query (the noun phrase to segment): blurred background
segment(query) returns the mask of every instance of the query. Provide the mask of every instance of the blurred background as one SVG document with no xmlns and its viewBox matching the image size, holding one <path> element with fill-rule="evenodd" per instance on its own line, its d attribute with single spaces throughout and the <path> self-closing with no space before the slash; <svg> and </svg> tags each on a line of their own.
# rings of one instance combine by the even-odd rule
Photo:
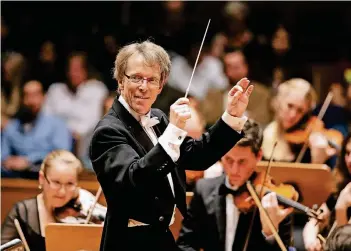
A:
<svg viewBox="0 0 351 251">
<path fill-rule="evenodd" d="M 208 19 L 211 23 L 190 93 L 194 106 L 199 112 L 200 126 L 191 127 L 196 135 L 202 131 L 195 128 L 211 126 L 222 111 L 222 106 L 214 105 L 211 101 L 218 102 L 218 92 L 225 90 L 234 82 L 246 75 L 255 84 L 259 99 L 267 99 L 267 104 L 261 106 L 255 98 L 251 101 L 252 117 L 264 127 L 272 120 L 273 116 L 269 101 L 279 84 L 291 78 L 303 78 L 312 84 L 318 94 L 318 103 L 322 102 L 330 90 L 334 92 L 333 103 L 342 107 L 349 113 L 350 103 L 351 22 L 351 4 L 347 2 L 199 2 L 171 1 L 167 2 L 2 2 L 1 39 L 2 67 L 2 132 L 10 119 L 20 116 L 24 119 L 29 119 L 23 104 L 24 97 L 23 86 L 30 81 L 36 81 L 43 96 L 36 104 L 38 111 L 44 111 L 64 121 L 73 139 L 70 147 L 83 159 L 87 159 L 87 148 L 92 130 L 99 119 L 109 108 L 115 96 L 118 83 L 112 77 L 114 59 L 120 47 L 131 42 L 149 39 L 163 46 L 171 55 L 173 67 L 169 80 L 155 106 L 167 113 L 170 105 L 185 92 Z M 234 50 L 241 52 L 226 62 L 223 57 Z M 77 95 L 79 89 L 85 95 Z M 92 85 L 80 85 L 87 82 Z"/>
</svg>

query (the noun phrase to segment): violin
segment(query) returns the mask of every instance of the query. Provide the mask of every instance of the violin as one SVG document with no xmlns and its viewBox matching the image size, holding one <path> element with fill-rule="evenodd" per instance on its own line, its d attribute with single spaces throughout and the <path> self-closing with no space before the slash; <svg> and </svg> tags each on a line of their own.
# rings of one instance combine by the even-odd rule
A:
<svg viewBox="0 0 351 251">
<path fill-rule="evenodd" d="M 307 141 L 311 131 L 321 133 L 327 140 L 330 147 L 334 148 L 339 151 L 341 147 L 343 141 L 343 137 L 342 133 L 337 130 L 333 129 L 326 129 L 323 121 L 316 116 L 311 116 L 306 122 L 301 124 L 297 129 L 290 132 L 285 133 L 284 137 L 289 143 L 297 145 L 303 144 Z"/>
<path fill-rule="evenodd" d="M 273 179 L 268 175 L 264 172 L 255 172 L 251 177 L 250 181 L 251 181 L 255 189 L 259 194 L 260 200 L 265 194 L 272 192 L 276 192 L 277 196 L 278 203 L 282 206 L 292 207 L 293 208 L 304 213 L 310 217 L 314 218 L 320 221 L 319 217 L 320 213 L 312 209 L 297 202 L 299 195 L 295 188 L 291 185 L 287 184 L 283 184 L 276 185 Z M 244 186 L 239 188 L 239 192 L 238 195 L 234 196 L 234 202 L 236 206 L 241 212 L 246 213 L 250 211 L 255 208 L 256 204 L 251 198 L 249 191 Z M 261 195 L 259 191 L 263 191 Z"/>
<path fill-rule="evenodd" d="M 104 206 L 95 203 L 95 198 L 89 192 L 79 188 L 78 196 L 76 196 L 63 206 L 58 208 L 54 208 L 54 214 L 56 221 L 60 223 L 81 224 L 91 223 L 92 224 L 101 224 L 104 222 L 107 210 Z M 94 209 L 91 208 L 93 204 L 94 205 Z M 85 220 L 89 217 L 89 221 Z"/>
</svg>

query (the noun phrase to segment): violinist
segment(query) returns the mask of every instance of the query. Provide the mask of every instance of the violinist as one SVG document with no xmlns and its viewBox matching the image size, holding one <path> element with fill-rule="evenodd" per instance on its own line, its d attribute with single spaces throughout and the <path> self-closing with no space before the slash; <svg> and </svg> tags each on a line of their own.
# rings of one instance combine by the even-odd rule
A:
<svg viewBox="0 0 351 251">
<path fill-rule="evenodd" d="M 249 232 L 249 226 L 253 217 L 253 211 L 242 212 L 236 203 L 236 198 L 240 196 L 240 192 L 245 186 L 246 181 L 253 178 L 257 174 L 255 170 L 257 162 L 261 160 L 262 156 L 261 146 L 262 142 L 262 130 L 256 122 L 249 120 L 244 125 L 245 136 L 221 159 L 225 174 L 219 177 L 214 178 L 202 179 L 197 182 L 194 191 L 194 195 L 188 209 L 188 214 L 184 218 L 177 243 L 181 250 L 196 250 L 213 251 L 217 250 L 230 251 L 234 250 L 238 251 L 242 251 L 249 233 L 250 236 L 246 251 L 255 250 L 280 250 L 267 224 L 263 219 L 258 211 L 254 217 L 252 231 Z M 277 198 L 275 193 L 268 193 L 262 199 L 262 203 L 278 232 L 285 245 L 288 247 L 291 241 L 291 223 L 289 214 L 292 212 L 292 208 L 279 208 Z"/>
<path fill-rule="evenodd" d="M 83 211 L 87 211 L 96 198 L 89 192 L 78 187 L 78 175 L 82 169 L 81 163 L 71 152 L 64 150 L 57 150 L 48 154 L 41 165 L 41 169 L 39 173 L 39 188 L 43 191 L 34 198 L 24 200 L 16 203 L 7 216 L 1 228 L 1 243 L 5 243 L 15 238 L 20 238 L 14 223 L 15 218 L 19 221 L 22 231 L 30 249 L 37 251 L 45 251 L 45 228 L 47 224 L 52 223 L 64 222 L 71 223 L 77 223 L 77 221 L 67 221 L 67 219 L 76 219 L 76 214 L 84 214 Z M 105 217 L 106 209 L 99 204 L 99 212 L 101 220 Z M 67 215 L 68 212 L 76 212 L 75 214 Z M 80 208 L 79 213 L 75 208 Z"/>
<path fill-rule="evenodd" d="M 316 224 L 315 219 L 311 219 L 305 226 L 303 233 L 304 241 L 306 249 L 310 251 L 317 251 L 322 250 L 322 244 L 317 237 L 318 233 L 323 233 L 323 228 L 328 232 L 334 220 L 330 220 L 335 218 L 335 222 L 337 226 L 342 226 L 348 223 L 351 216 L 351 134 L 349 134 L 344 141 L 338 161 L 337 167 L 333 170 L 337 183 L 336 192 L 331 195 L 328 199 L 321 207 L 323 210 L 323 217 L 325 221 L 325 224 Z"/>
<path fill-rule="evenodd" d="M 275 112 L 275 120 L 270 123 L 264 130 L 264 138 L 262 147 L 264 160 L 270 157 L 274 143 L 278 142 L 276 151 L 274 153 L 274 160 L 292 162 L 296 161 L 303 146 L 305 143 L 308 148 L 299 162 L 305 163 L 328 164 L 333 168 L 331 158 L 337 153 L 336 149 L 329 145 L 332 141 L 340 146 L 342 141 L 342 136 L 340 132 L 335 130 L 325 130 L 323 123 L 320 119 L 312 115 L 312 111 L 316 104 L 317 96 L 315 91 L 309 82 L 303 79 L 295 78 L 282 83 L 278 88 L 277 94 L 274 100 L 273 105 Z M 313 125 L 313 130 L 309 134 L 309 128 Z M 333 137 L 328 139 L 330 131 Z"/>
</svg>

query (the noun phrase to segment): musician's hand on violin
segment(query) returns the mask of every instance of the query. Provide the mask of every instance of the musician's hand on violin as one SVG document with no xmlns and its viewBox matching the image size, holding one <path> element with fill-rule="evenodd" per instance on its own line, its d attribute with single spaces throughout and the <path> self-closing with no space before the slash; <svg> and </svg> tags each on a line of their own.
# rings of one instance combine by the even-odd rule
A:
<svg viewBox="0 0 351 251">
<path fill-rule="evenodd" d="M 228 95 L 228 99 L 226 111 L 231 115 L 235 117 L 242 117 L 244 113 L 245 112 L 249 102 L 249 98 L 253 90 L 253 85 L 248 86 L 250 82 L 247 78 L 243 78 L 229 91 Z"/>
<path fill-rule="evenodd" d="M 329 158 L 337 153 L 336 149 L 329 147 L 328 142 L 324 135 L 318 132 L 312 132 L 309 138 L 310 147 L 311 151 L 312 163 L 318 164 L 322 164 L 326 162 Z"/>
<path fill-rule="evenodd" d="M 278 202 L 276 195 L 276 193 L 272 192 L 267 194 L 263 197 L 261 202 L 263 207 L 266 211 L 273 224 L 276 229 L 278 229 L 280 222 L 282 222 L 289 214 L 293 212 L 293 208 L 287 208 L 283 209 L 279 207 Z M 265 235 L 269 236 L 273 234 L 270 229 L 260 209 L 260 217 L 262 226 L 262 230 Z"/>
</svg>

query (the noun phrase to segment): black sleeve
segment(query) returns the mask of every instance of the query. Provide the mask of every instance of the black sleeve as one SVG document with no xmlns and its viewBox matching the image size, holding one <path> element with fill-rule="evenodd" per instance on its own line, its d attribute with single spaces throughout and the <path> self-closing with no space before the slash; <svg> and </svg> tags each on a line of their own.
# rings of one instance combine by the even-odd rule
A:
<svg viewBox="0 0 351 251">
<path fill-rule="evenodd" d="M 199 183 L 198 181 L 194 190 L 194 194 L 187 211 L 187 215 L 183 218 L 182 226 L 177 242 L 179 249 L 185 251 L 192 251 L 199 250 L 204 247 L 202 244 L 204 236 L 203 231 L 207 228 L 202 224 L 206 224 L 205 219 L 206 211 L 204 203 L 202 197 L 198 192 L 199 188 Z"/>
<path fill-rule="evenodd" d="M 113 182 L 119 186 L 133 187 L 146 184 L 151 182 L 155 182 L 155 179 L 162 179 L 174 168 L 174 164 L 168 154 L 164 150 L 160 144 L 158 144 L 151 149 L 145 156 L 140 157 L 130 144 L 128 144 L 127 139 L 120 130 L 110 127 L 103 127 L 97 131 L 93 137 L 90 150 L 90 157 L 97 175 L 100 180 L 108 180 Z"/>
<path fill-rule="evenodd" d="M 200 139 L 196 140 L 189 137 L 186 138 L 181 146 L 181 155 L 179 161 L 180 165 L 184 165 L 188 170 L 205 170 L 211 166 L 215 163 L 233 147 L 244 135 L 243 133 L 239 133 L 234 130 L 221 119 L 219 119 L 216 124 L 209 128 L 209 130 L 202 135 Z"/>
</svg>

